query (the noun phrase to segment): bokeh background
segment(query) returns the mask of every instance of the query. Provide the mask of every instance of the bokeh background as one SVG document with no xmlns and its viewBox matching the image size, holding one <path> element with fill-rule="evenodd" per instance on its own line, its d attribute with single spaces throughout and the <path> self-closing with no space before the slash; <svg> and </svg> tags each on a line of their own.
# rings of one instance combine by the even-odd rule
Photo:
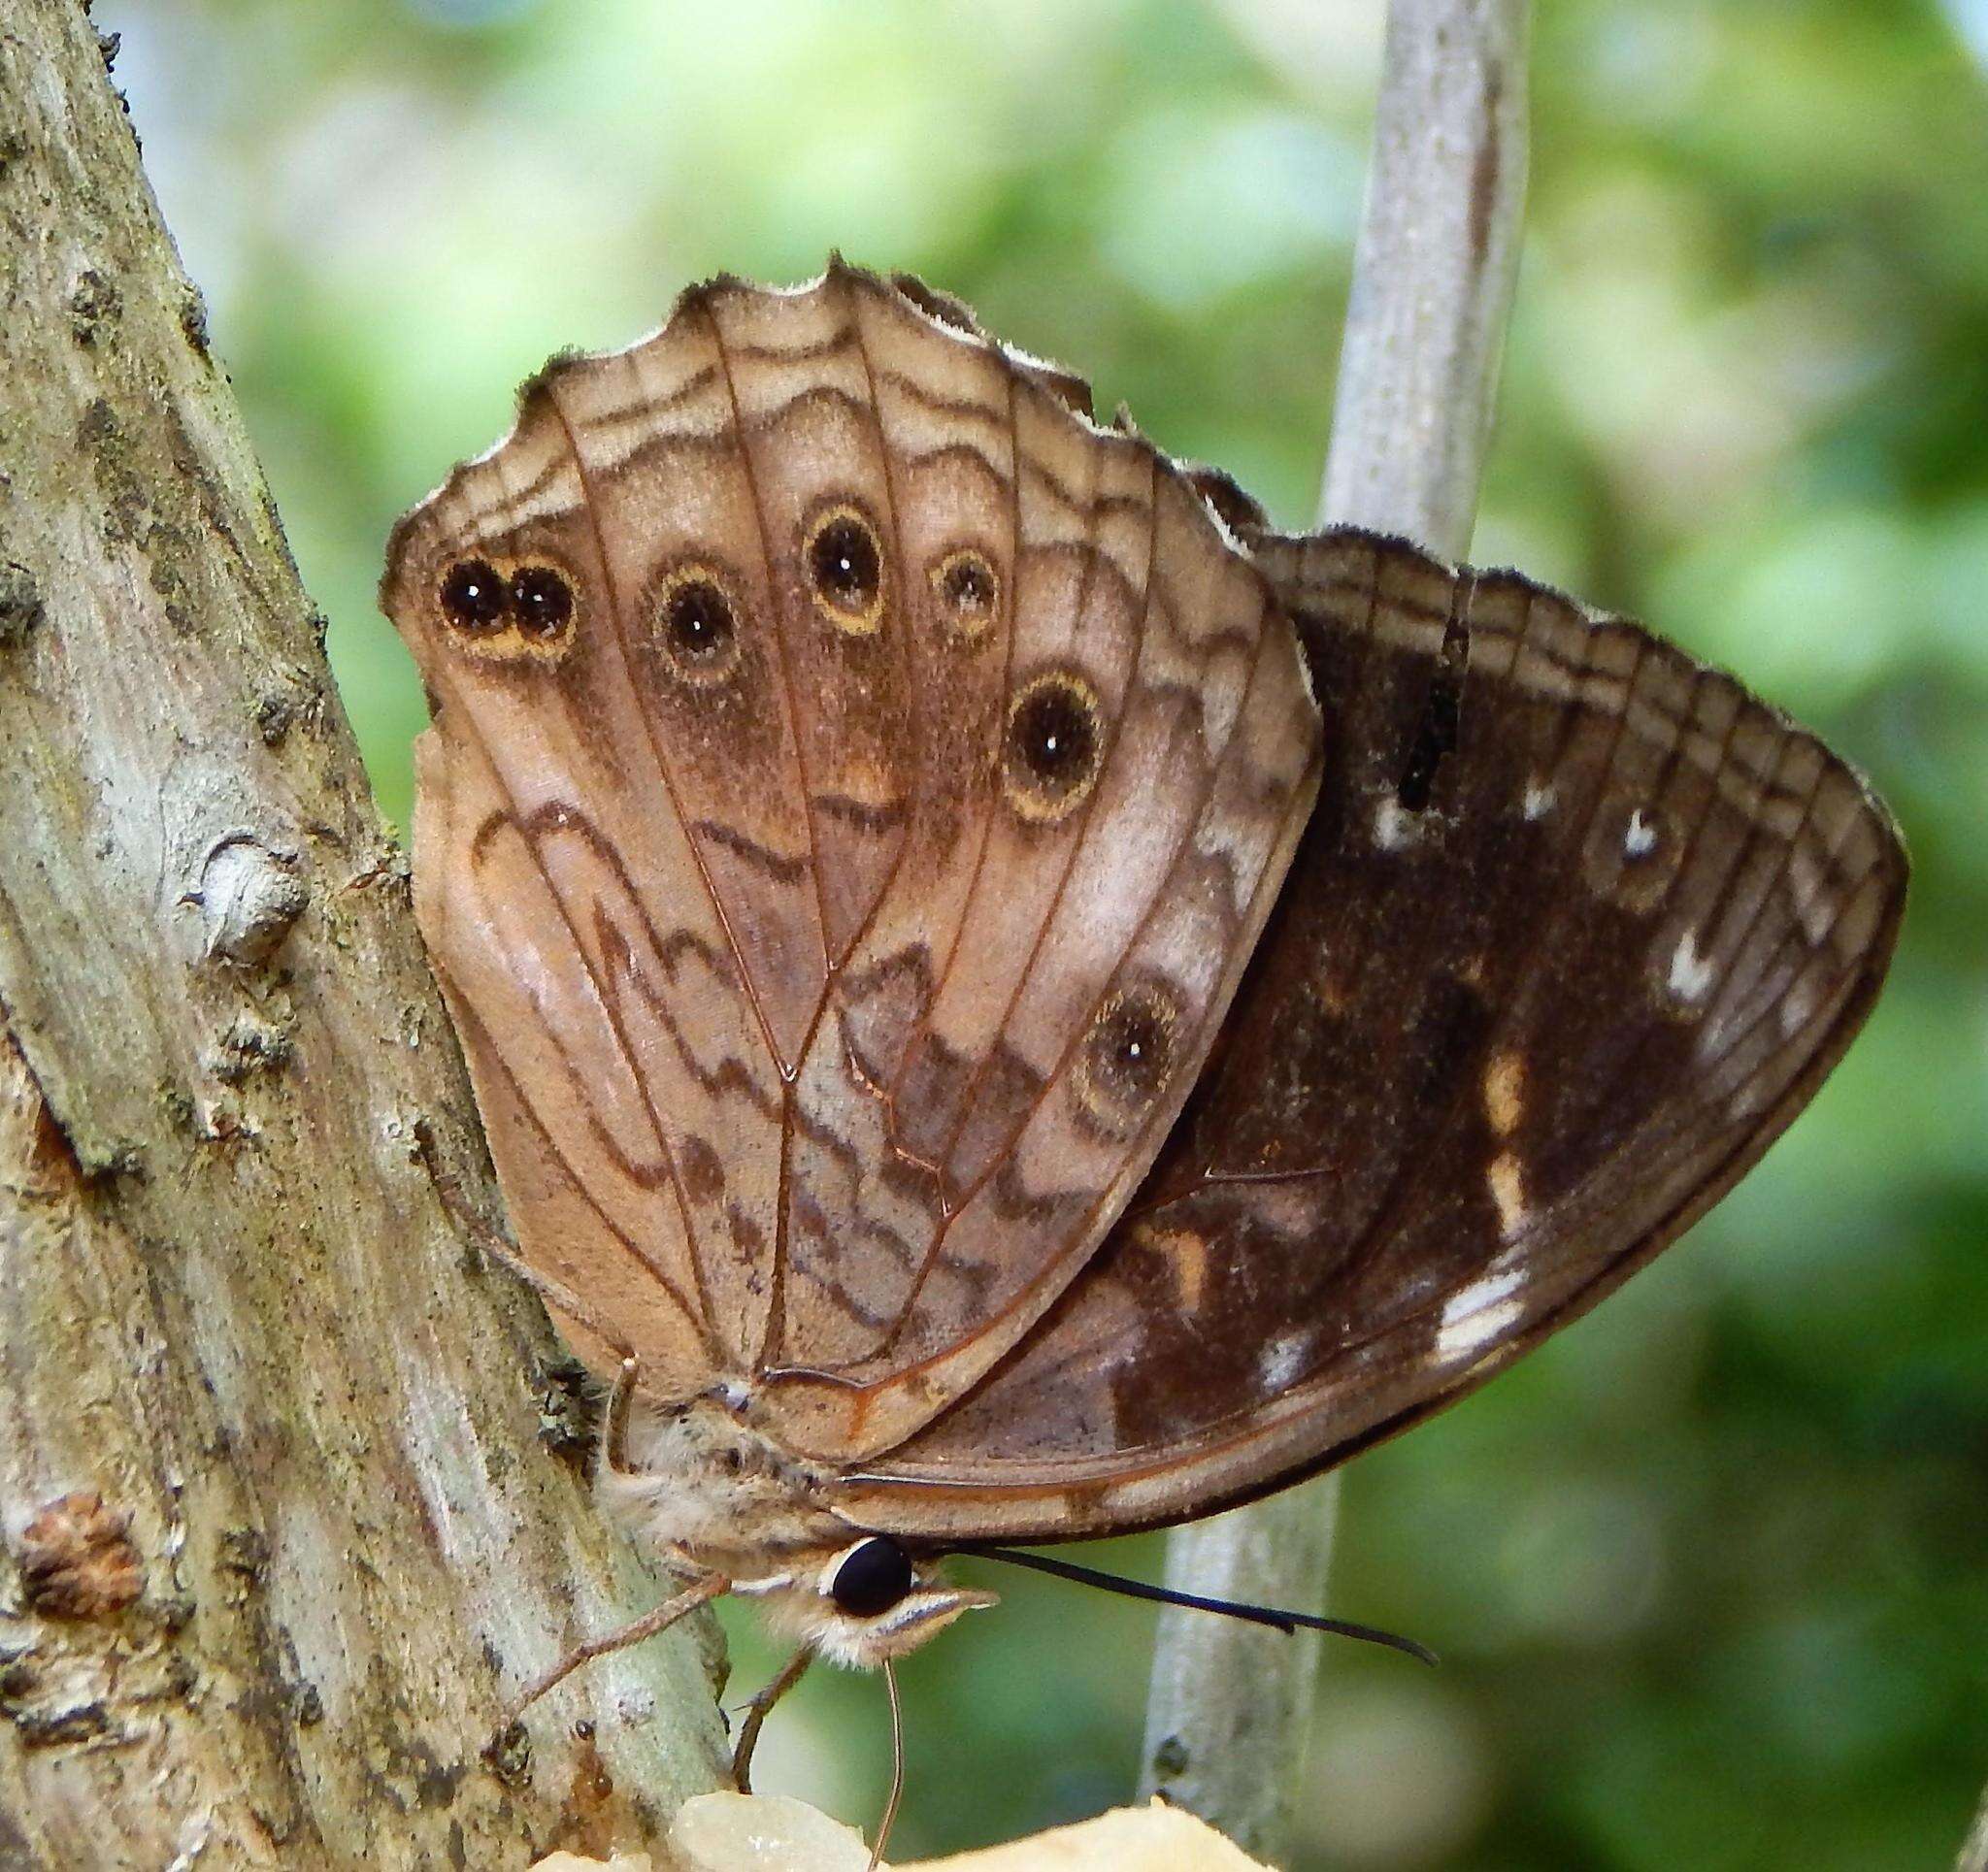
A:
<svg viewBox="0 0 1988 1872">
<path fill-rule="evenodd" d="M 1342 1645 L 1330 1659 L 1303 1809 L 1306 1867 L 1913 1868 L 1949 1862 L 1988 1771 L 1988 3 L 1928 0 L 1549 0 L 1536 27 L 1534 186 L 1515 324 L 1474 557 L 1516 564 L 1655 624 L 1820 727 L 1872 773 L 1907 827 L 1917 872 L 1902 956 L 1869 1032 L 1795 1130 L 1692 1239 L 1529 1363 L 1348 1473 L 1335 1604 L 1440 1647 L 1440 1673 Z M 558 345 L 616 346 L 654 323 L 682 282 L 721 268 L 782 280 L 812 274 L 830 246 L 960 291 L 1007 338 L 1077 366 L 1169 448 L 1225 464 L 1288 524 L 1309 518 L 1323 450 L 1380 44 L 1379 0 L 98 0 L 150 169 L 248 411 L 386 812 L 405 825 L 420 696 L 372 591 L 391 517 L 509 423 L 510 387 Z M 911 1783 L 899 1852 L 975 1844 L 1125 1798 L 1136 1767 L 1150 1613 L 1072 1588 L 1008 1575 L 1004 1610 L 964 1626 L 906 1669 Z M 864 1820 L 881 1801 L 885 1724 L 879 1685 L 819 1673 L 771 1726 L 763 1778 Z M 772 1661 L 746 1618 L 731 1621 L 742 1693 Z M 1107 1560 L 1156 1573 L 1157 1546 L 1128 1541 Z"/>
</svg>

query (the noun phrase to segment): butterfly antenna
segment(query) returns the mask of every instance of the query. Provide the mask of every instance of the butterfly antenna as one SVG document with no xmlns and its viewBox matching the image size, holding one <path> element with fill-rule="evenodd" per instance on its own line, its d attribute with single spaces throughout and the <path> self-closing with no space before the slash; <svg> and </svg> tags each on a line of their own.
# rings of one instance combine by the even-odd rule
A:
<svg viewBox="0 0 1988 1872">
<path fill-rule="evenodd" d="M 893 1767 L 891 1787 L 869 1861 L 867 1872 L 877 1872 L 898 1811 L 904 1788 L 905 1770 L 901 1703 L 892 1661 L 887 1658 L 882 1660 L 882 1669 L 887 1690 L 890 1714 Z"/>
<path fill-rule="evenodd" d="M 1440 1660 L 1433 1651 L 1409 1638 L 1375 1627 L 1333 1618 L 1215 1598 L 1162 1587 L 1062 1560 L 1011 1549 L 976 1548 L 964 1550 L 980 1558 L 1004 1561 L 1137 1599 L 1205 1611 L 1264 1626 L 1289 1633 L 1301 1628 L 1322 1631 L 1392 1648 L 1434 1667 Z"/>
</svg>

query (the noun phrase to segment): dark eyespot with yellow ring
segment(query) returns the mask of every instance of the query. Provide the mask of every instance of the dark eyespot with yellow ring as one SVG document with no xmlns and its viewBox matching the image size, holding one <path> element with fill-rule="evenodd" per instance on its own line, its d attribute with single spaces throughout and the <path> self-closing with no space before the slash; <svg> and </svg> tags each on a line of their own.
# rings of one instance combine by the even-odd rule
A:
<svg viewBox="0 0 1988 1872">
<path fill-rule="evenodd" d="M 486 558 L 473 555 L 450 563 L 443 573 L 437 592 L 440 612 L 458 646 L 483 662 L 554 663 L 566 653 L 578 626 L 579 604 L 571 577 L 560 566 L 538 559 L 513 563 L 508 574 Z"/>
<path fill-rule="evenodd" d="M 724 680 L 736 666 L 741 652 L 739 612 L 726 583 L 713 568 L 692 563 L 676 569 L 658 586 L 651 609 L 652 640 L 670 673 L 694 686 L 705 686 Z"/>
<path fill-rule="evenodd" d="M 810 527 L 803 550 L 804 571 L 817 608 L 836 629 L 856 636 L 870 636 L 881 626 L 885 596 L 883 553 L 876 530 L 867 517 L 851 506 L 838 505 L 822 512 Z"/>
<path fill-rule="evenodd" d="M 1004 747 L 1004 789 L 1010 805 L 1024 820 L 1050 825 L 1065 818 L 1090 794 L 1102 766 L 1105 733 L 1097 693 L 1089 682 L 1073 671 L 1053 670 L 1038 674 L 1015 696 L 1010 706 Z"/>
<path fill-rule="evenodd" d="M 1178 1052 L 1179 1001 L 1172 987 L 1154 977 L 1133 981 L 1113 991 L 1100 1006 L 1075 1059 L 1072 1082 L 1085 1114 L 1111 1137 L 1125 1137 L 1138 1130 L 1160 1097 Z"/>
<path fill-rule="evenodd" d="M 556 642 L 571 630 L 576 610 L 573 587 L 563 572 L 547 564 L 528 564 L 515 570 L 510 583 L 510 607 L 517 631 L 529 643 L 546 644 Z"/>
<path fill-rule="evenodd" d="M 443 575 L 438 595 L 443 613 L 452 628 L 468 638 L 485 638 L 503 630 L 509 621 L 510 594 L 506 581 L 486 560 L 473 556 L 450 564 Z"/>
<path fill-rule="evenodd" d="M 961 547 L 947 554 L 933 567 L 930 576 L 942 619 L 961 640 L 979 640 L 997 613 L 1000 590 L 998 574 L 984 555 L 973 547 Z"/>
</svg>

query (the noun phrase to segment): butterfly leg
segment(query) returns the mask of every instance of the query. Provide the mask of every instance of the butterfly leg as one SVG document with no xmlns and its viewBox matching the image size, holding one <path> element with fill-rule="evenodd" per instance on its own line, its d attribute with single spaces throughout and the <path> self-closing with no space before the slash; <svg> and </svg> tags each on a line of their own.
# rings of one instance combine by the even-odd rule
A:
<svg viewBox="0 0 1988 1872">
<path fill-rule="evenodd" d="M 414 1128 L 416 1146 L 447 1214 L 480 1253 L 526 1284 L 547 1303 L 588 1329 L 616 1350 L 626 1349 L 615 1328 L 582 1297 L 561 1284 L 544 1276 L 520 1259 L 512 1241 L 475 1212 L 457 1179 L 439 1163 L 432 1128 L 426 1118 L 418 1118 Z"/>
<path fill-rule="evenodd" d="M 733 1777 L 738 1792 L 750 1793 L 749 1773 L 751 1758 L 767 1716 L 775 1705 L 800 1679 L 813 1660 L 814 1654 L 809 1646 L 801 1645 L 777 1675 L 748 1700 L 734 1753 Z"/>
<path fill-rule="evenodd" d="M 507 1710 L 500 1733 L 507 1733 L 519 1722 L 525 1710 L 581 1665 L 598 1657 L 635 1645 L 661 1632 L 691 1612 L 730 1590 L 731 1580 L 715 1572 L 693 1582 L 688 1588 L 620 1628 L 576 1647 L 531 1685 Z"/>
<path fill-rule="evenodd" d="M 633 1473 L 627 1460 L 626 1439 L 629 1416 L 639 1364 L 632 1356 L 621 1360 L 610 1394 L 602 1431 L 601 1461 L 606 1472 L 617 1475 Z"/>
</svg>

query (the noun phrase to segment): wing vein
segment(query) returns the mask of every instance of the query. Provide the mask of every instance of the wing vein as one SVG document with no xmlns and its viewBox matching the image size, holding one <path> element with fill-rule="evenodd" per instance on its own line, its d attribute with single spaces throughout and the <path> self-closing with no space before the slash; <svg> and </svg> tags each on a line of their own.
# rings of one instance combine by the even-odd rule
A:
<svg viewBox="0 0 1988 1872">
<path fill-rule="evenodd" d="M 1087 1035 L 1089 1021 L 1077 1026 L 1042 1088 L 1020 1115 L 1007 1148 L 972 1183 L 952 1211 L 944 1218 L 895 1322 L 885 1339 L 885 1346 L 902 1330 L 918 1295 L 943 1253 L 945 1238 L 954 1220 L 1010 1159 L 1016 1138 L 1062 1079 L 1077 1049 Z M 1120 961 L 1133 951 L 1167 899 L 1167 890 L 1194 843 L 1194 833 L 1202 823 L 1223 767 L 1220 757 L 1210 767 L 1200 795 L 1196 813 L 1175 852 L 1159 886 L 1120 952 Z M 1273 633 L 1265 629 L 1260 635 L 1237 720 L 1243 719 Z M 1197 1031 L 1197 1040 L 1208 1033 L 1219 997 L 1212 998 Z M 1109 1194 L 1109 1190 L 1102 1192 L 1086 1216 L 1086 1229 Z M 1092 1010 L 1101 1005 L 1118 969 L 1115 966 Z M 1252 907 L 1271 872 L 1268 867 L 1251 899 Z M 1041 1275 L 1022 1291 L 1029 1294 L 1040 1281 Z M 1299 788 L 1293 798 L 1303 798 L 1307 789 Z M 1008 1310 L 1020 1303 L 1023 1295 L 1018 1295 Z"/>
<path fill-rule="evenodd" d="M 1607 795 L 1607 783 L 1628 728 L 1630 711 L 1626 705 L 1614 721 L 1606 758 L 1599 765 L 1597 781 L 1577 832 L 1566 842 L 1548 916 L 1506 972 L 1506 991 L 1477 1049 L 1481 1057 L 1492 1058 L 1539 977 L 1541 968 L 1553 951 L 1552 936 L 1566 920 L 1574 893 L 1567 886 Z M 1425 1151 L 1411 1157 L 1347 1247 L 1348 1264 L 1371 1249 L 1386 1229 L 1402 1220 L 1410 1200 L 1420 1193 L 1436 1153 Z M 1446 1131 L 1471 1089 L 1461 1082 L 1453 1090 L 1434 1134 Z M 1638 636 L 1634 662 L 1623 685 L 1625 698 L 1633 697 L 1642 668 L 1647 640 Z M 1580 713 L 1579 704 L 1569 704 L 1556 770 Z"/>
<path fill-rule="evenodd" d="M 892 547 L 890 561 L 898 588 L 900 615 L 896 618 L 899 664 L 909 686 L 914 659 L 923 660 L 912 624 L 915 608 L 911 595 L 913 588 L 899 517 L 899 505 L 892 466 L 892 450 L 885 435 L 876 372 L 864 333 L 854 285 L 845 279 L 845 298 L 870 395 L 872 421 L 882 466 L 886 510 Z M 844 963 L 856 952 L 876 921 L 899 874 L 912 843 L 908 824 L 901 834 L 896 853 L 845 948 L 843 957 L 832 966 L 829 994 Z M 922 710 L 907 709 L 912 739 L 908 772 L 915 779 L 923 775 L 925 730 Z"/>
<path fill-rule="evenodd" d="M 741 944 L 693 833 L 647 708 L 637 706 L 650 753 L 704 891 L 731 952 L 738 978 L 757 1025 L 769 1059 L 785 1079 L 779 1053 Z M 609 609 L 616 621 L 616 641 L 625 680 L 640 699 L 633 680 L 628 634 L 630 622 L 601 527 L 589 470 L 575 432 L 556 397 L 547 399 L 564 435 L 581 484 L 583 508 L 610 600 Z M 694 1232 L 690 1237 L 690 1250 L 702 1290 L 706 1275 Z"/>
<path fill-rule="evenodd" d="M 974 1096 L 982 1083 L 1048 934 L 1082 851 L 1097 800 L 1104 789 L 1103 772 L 1078 806 L 1077 826 L 1048 902 L 1042 913 L 1028 954 L 1010 990 L 987 1049 L 969 1077 L 954 1123 L 937 1161 L 948 1164 L 971 1114 Z M 1095 565 L 1099 510 L 1096 498 L 1102 464 L 1095 450 L 1090 458 L 1093 477 L 1080 579 L 1072 614 L 1073 636 L 1081 628 Z M 1126 691 L 1128 695 L 1137 673 L 1137 659 L 1127 673 Z M 1122 724 L 1124 709 L 1121 699 L 1120 724 L 1113 724 L 1112 754 L 1117 752 L 1117 727 Z M 1151 577 L 1149 562 L 1147 572 L 1148 591 Z"/>
<path fill-rule="evenodd" d="M 747 439 L 727 345 L 714 312 L 708 304 L 701 309 L 712 336 L 733 414 L 733 425 L 767 575 L 769 595 L 772 603 L 776 660 L 794 735 L 795 755 L 800 774 L 810 852 L 809 869 L 815 899 L 824 970 L 823 998 L 833 964 L 828 952 L 828 915 L 819 871 L 819 842 L 808 755 L 786 640 L 785 610 L 751 446 Z M 784 1080 L 792 1082 L 795 1067 L 782 1058 L 776 1047 L 775 1056 Z"/>
<path fill-rule="evenodd" d="M 972 876 L 962 900 L 944 967 L 933 979 L 918 1020 L 909 1027 L 889 1086 L 889 1134 L 893 1148 L 904 1154 L 897 1133 L 896 1105 L 904 1075 L 915 1054 L 917 1044 L 930 1030 L 931 1018 L 958 958 L 968 918 L 983 871 L 992 836 L 996 805 L 990 791 L 981 818 L 980 837 Z M 1015 593 L 1020 553 L 1018 425 L 1016 411 L 1017 381 L 1011 365 L 1007 372 L 1011 459 L 1009 482 L 1011 543 L 1009 570 L 1000 586 L 1008 623 L 1002 694 L 1004 701 L 1012 691 L 1016 623 Z M 1006 727 L 1006 706 L 990 710 L 989 765 L 998 769 L 1001 737 Z M 947 1219 L 954 1212 L 943 1167 L 939 1177 L 942 1210 Z"/>
<path fill-rule="evenodd" d="M 696 1277 L 699 1307 L 710 1320 L 710 1296 L 705 1284 L 697 1232 L 667 1132 L 619 1014 L 615 999 L 594 967 L 585 939 L 572 910 L 547 864 L 537 834 L 520 815 L 520 802 L 496 762 L 485 757 L 484 766 L 507 803 L 508 816 L 573 941 L 578 960 L 603 1010 L 642 1102 L 670 1178 L 671 1189 L 685 1235 L 685 1250 Z M 584 476 L 576 439 L 554 405 L 554 411 L 578 473 Z M 584 1100 L 585 1079 L 573 1071 L 569 1061 L 569 1074 Z M 508 469 L 500 460 L 499 474 L 508 479 Z M 593 820 L 578 813 L 591 829 Z"/>
<path fill-rule="evenodd" d="M 462 1018 L 482 1036 L 482 1050 L 506 1081 L 515 1104 L 559 1166 L 583 1205 L 594 1213 L 606 1232 L 656 1282 L 692 1324 L 708 1352 L 714 1352 L 710 1317 L 702 1308 L 694 1308 L 673 1281 L 646 1257 L 627 1232 L 600 1205 L 528 1099 L 501 1049 L 494 1044 L 488 1029 L 458 990 L 453 1001 L 463 1009 Z M 533 1267 L 529 1279 L 545 1288 L 555 1286 L 581 1303 L 573 1316 L 613 1345 L 619 1335 L 596 1319 L 591 1304 Z"/>
</svg>

